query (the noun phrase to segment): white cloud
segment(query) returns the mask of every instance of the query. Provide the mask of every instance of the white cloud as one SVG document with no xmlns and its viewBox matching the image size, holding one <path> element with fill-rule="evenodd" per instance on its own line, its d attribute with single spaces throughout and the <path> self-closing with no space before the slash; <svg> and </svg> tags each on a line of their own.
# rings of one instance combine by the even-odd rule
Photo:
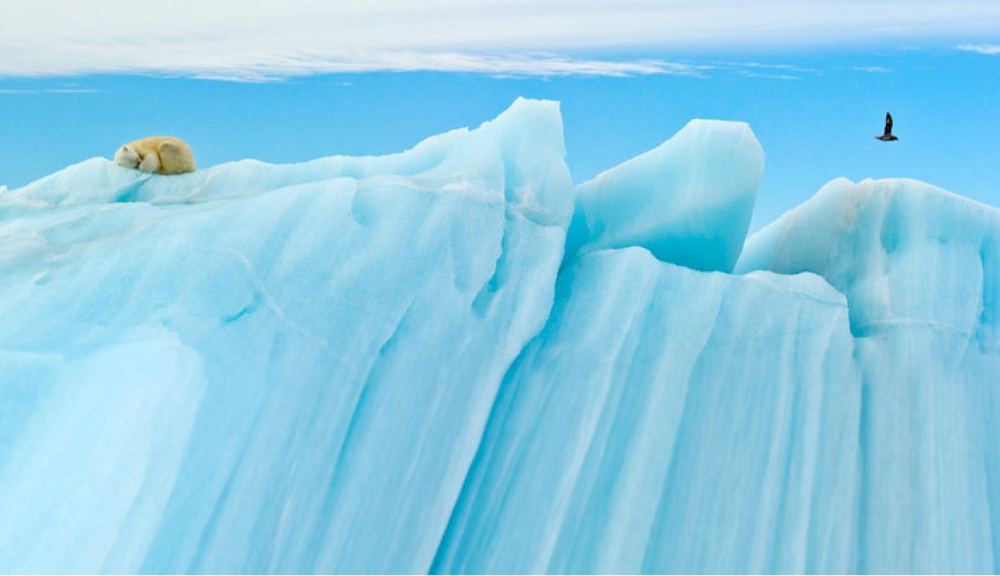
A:
<svg viewBox="0 0 1000 576">
<path fill-rule="evenodd" d="M 958 46 L 959 50 L 974 52 L 986 55 L 1000 55 L 1000 45 L 981 44 L 977 45 L 966 44 Z"/>
<path fill-rule="evenodd" d="M 883 40 L 908 41 L 935 38 L 1000 35 L 1000 3 L 992 0 L 840 0 L 482 0 L 372 0 L 356 1 L 298 0 L 171 0 L 169 7 L 122 0 L 3 0 L 0 4 L 4 32 L 0 39 L 0 76 L 63 75 L 96 72 L 135 72 L 255 80 L 321 72 L 390 70 L 447 70 L 505 75 L 563 75 L 698 74 L 698 68 L 670 62 L 606 56 L 756 47 L 789 48 L 813 45 L 839 45 Z"/>
<path fill-rule="evenodd" d="M 863 72 L 874 73 L 887 73 L 891 71 L 884 67 L 880 66 L 859 66 L 852 69 Z"/>
<path fill-rule="evenodd" d="M 345 73 L 375 71 L 438 71 L 480 73 L 503 77 L 580 75 L 593 76 L 626 76 L 664 74 L 697 76 L 708 67 L 674 63 L 657 60 L 618 61 L 578 59 L 540 55 L 486 55 L 456 52 L 436 53 L 406 51 L 358 54 L 348 54 L 309 58 L 265 58 L 241 60 L 217 61 L 214 66 L 207 68 L 196 66 L 184 68 L 188 75 L 199 78 L 257 82 L 271 81 L 285 77 L 321 73 Z M 150 70 L 147 66 L 137 64 L 126 69 L 137 71 Z"/>
</svg>

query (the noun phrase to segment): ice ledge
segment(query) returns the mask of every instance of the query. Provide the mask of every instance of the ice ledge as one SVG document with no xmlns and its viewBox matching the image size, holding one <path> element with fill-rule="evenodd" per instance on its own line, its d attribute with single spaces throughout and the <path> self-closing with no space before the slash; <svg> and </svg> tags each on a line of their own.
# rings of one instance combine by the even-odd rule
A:
<svg viewBox="0 0 1000 576">
<path fill-rule="evenodd" d="M 913 179 L 864 180 L 856 184 L 842 177 L 827 184 L 814 197 L 749 238 L 735 271 L 769 270 L 786 274 L 816 272 L 848 297 L 853 332 L 861 337 L 894 326 L 922 327 L 977 339 L 985 347 L 996 348 L 1000 331 L 1000 249 L 1000 211 Z"/>
<path fill-rule="evenodd" d="M 123 168 L 104 158 L 90 158 L 14 190 L 0 189 L 0 221 L 42 210 L 92 204 L 139 202 L 157 205 L 190 204 L 252 196 L 299 186 L 343 179 L 375 179 L 383 183 L 401 182 L 408 186 L 427 184 L 430 189 L 441 190 L 440 182 L 448 182 L 448 193 L 476 196 L 488 203 L 506 202 L 510 211 L 537 223 L 567 228 L 572 209 L 571 179 L 565 161 L 562 120 L 558 102 L 518 98 L 506 111 L 475 129 L 461 128 L 427 138 L 408 151 L 384 156 L 332 156 L 296 164 L 271 164 L 255 160 L 244 160 L 218 165 L 189 174 L 163 177 Z M 494 182 L 503 183 L 503 195 L 494 195 Z"/>
</svg>

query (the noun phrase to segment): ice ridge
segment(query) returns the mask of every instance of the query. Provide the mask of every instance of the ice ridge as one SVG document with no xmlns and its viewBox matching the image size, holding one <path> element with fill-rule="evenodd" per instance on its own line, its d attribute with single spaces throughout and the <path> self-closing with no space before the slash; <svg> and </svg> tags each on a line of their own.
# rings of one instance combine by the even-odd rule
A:
<svg viewBox="0 0 1000 576">
<path fill-rule="evenodd" d="M 147 176 L 94 158 L 19 189 L 0 191 L 0 572 L 450 573 L 601 572 L 995 572 L 1000 535 L 1000 448 L 995 439 L 1000 367 L 1000 217 L 996 211 L 917 181 L 833 181 L 807 202 L 744 242 L 764 159 L 751 130 L 743 123 L 694 121 L 663 145 L 574 188 L 567 170 L 558 103 L 520 99 L 494 121 L 430 138 L 406 152 L 384 157 L 332 157 L 284 167 L 246 160 L 173 177 Z"/>
</svg>

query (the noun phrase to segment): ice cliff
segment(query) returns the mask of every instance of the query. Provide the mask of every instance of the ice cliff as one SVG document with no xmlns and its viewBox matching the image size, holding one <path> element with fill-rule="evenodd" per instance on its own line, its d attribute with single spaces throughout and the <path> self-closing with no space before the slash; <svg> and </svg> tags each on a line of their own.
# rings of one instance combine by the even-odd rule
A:
<svg viewBox="0 0 1000 576">
<path fill-rule="evenodd" d="M 746 240 L 763 153 L 745 124 L 694 121 L 663 145 L 574 188 L 564 161 L 561 121 L 556 103 L 520 100 L 493 122 L 436 136 L 401 154 L 375 158 L 333 157 L 285 167 L 245 160 L 175 177 L 149 176 L 94 158 L 20 189 L 0 191 L 0 572 L 996 572 L 1000 550 L 1000 446 L 994 414 L 1000 413 L 1000 212 L 915 181 L 833 181 L 811 200 Z"/>
</svg>

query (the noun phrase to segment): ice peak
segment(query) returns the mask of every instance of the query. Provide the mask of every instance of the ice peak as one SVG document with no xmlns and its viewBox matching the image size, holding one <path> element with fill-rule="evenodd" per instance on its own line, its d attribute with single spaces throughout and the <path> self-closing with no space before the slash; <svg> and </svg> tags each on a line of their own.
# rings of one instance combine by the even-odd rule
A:
<svg viewBox="0 0 1000 576">
<path fill-rule="evenodd" d="M 966 337 L 976 333 L 996 344 L 997 292 L 997 242 L 1000 237 L 1000 211 L 913 179 L 864 180 L 858 183 L 840 177 L 824 186 L 814 197 L 749 238 L 736 270 L 740 272 L 764 269 L 786 274 L 816 272 L 848 296 L 853 332 L 860 335 L 899 325 L 923 325 L 936 330 L 950 330 Z M 927 307 L 929 300 L 941 304 Z"/>
<path fill-rule="evenodd" d="M 630 246 L 644 247 L 660 260 L 703 270 L 731 271 L 743 246 L 764 164 L 764 153 L 748 125 L 741 122 L 692 120 L 681 131 L 659 146 L 603 173 L 578 187 L 576 211 L 568 239 L 567 257 L 579 252 Z"/>
</svg>

